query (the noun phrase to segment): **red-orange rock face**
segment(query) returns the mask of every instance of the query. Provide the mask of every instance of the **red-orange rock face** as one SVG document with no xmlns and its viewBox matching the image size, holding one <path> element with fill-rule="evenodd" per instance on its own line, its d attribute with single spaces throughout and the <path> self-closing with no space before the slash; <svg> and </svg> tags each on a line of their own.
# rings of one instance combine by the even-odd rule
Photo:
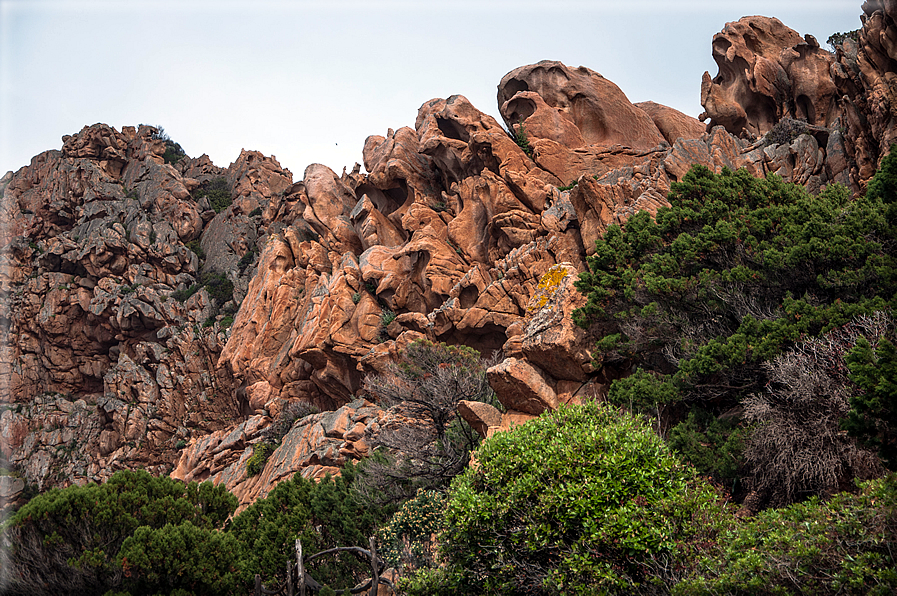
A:
<svg viewBox="0 0 897 596">
<path fill-rule="evenodd" d="M 570 149 L 591 145 L 610 146 L 619 144 L 642 150 L 651 149 L 665 140 L 648 115 L 631 104 L 619 87 L 595 72 L 583 67 L 573 69 L 555 61 L 543 61 L 537 64 L 519 68 L 505 75 L 499 85 L 498 102 L 502 116 L 509 127 L 523 124 L 526 132 L 538 138 L 552 140 Z"/>
<path fill-rule="evenodd" d="M 10 321 L 0 365 L 0 452 L 38 487 L 105 479 L 117 469 L 139 467 L 189 480 L 211 479 L 228 485 L 244 506 L 296 471 L 315 478 L 367 455 L 382 425 L 426 424 L 362 400 L 364 375 L 382 371 L 416 338 L 470 345 L 486 354 L 501 349 L 505 358 L 487 372 L 505 412 L 465 403 L 460 412 L 485 436 L 562 404 L 605 393 L 588 355 L 596 338 L 571 324 L 570 314 L 584 300 L 572 285 L 597 237 L 642 209 L 654 213 L 666 204 L 667 190 L 697 162 L 715 171 L 745 167 L 758 177 L 773 172 L 815 190 L 835 180 L 859 189 L 894 133 L 890 85 L 895 57 L 892 3 L 866 2 L 866 22 L 858 44 L 848 41 L 833 56 L 772 18 L 750 17 L 728 25 L 712 42 L 721 75 L 705 79 L 702 95 L 711 126 L 651 101 L 633 106 L 618 87 L 591 70 L 546 61 L 505 75 L 498 90 L 501 114 L 516 136 L 458 95 L 423 103 L 414 125 L 367 138 L 363 151 L 364 168 L 340 175 L 317 163 L 307 168 L 301 181 L 261 152 L 245 151 L 227 169 L 216 166 L 205 156 L 164 164 L 165 143 L 153 128 L 89 126 L 0 182 L 0 292 L 0 320 Z M 293 402 L 313 404 L 321 411 L 296 421 L 259 475 L 246 476 L 246 463 L 265 429 Z M 788 117 L 799 118 L 796 135 L 775 140 L 755 138 Z M 232 202 L 216 213 L 204 192 L 213 183 L 225 186 Z"/>
</svg>

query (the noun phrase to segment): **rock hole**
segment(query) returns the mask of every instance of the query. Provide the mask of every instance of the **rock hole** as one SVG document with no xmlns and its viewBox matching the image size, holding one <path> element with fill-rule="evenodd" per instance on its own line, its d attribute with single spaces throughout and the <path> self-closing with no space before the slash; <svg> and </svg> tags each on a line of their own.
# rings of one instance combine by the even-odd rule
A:
<svg viewBox="0 0 897 596">
<path fill-rule="evenodd" d="M 391 189 L 398 192 L 383 191 L 369 184 L 365 183 L 356 188 L 355 192 L 356 196 L 360 197 L 366 194 L 380 213 L 387 216 L 392 213 L 402 205 L 407 197 L 407 185 L 405 185 L 404 197 L 397 203 L 397 197 L 401 198 L 402 192 L 397 189 Z"/>
<path fill-rule="evenodd" d="M 528 98 L 517 98 L 509 101 L 507 105 L 506 116 L 510 124 L 515 126 L 520 122 L 525 120 L 536 111 L 536 105 L 534 101 Z"/>
<path fill-rule="evenodd" d="M 464 288 L 460 294 L 459 299 L 461 308 L 466 309 L 473 307 L 478 300 L 479 292 L 476 286 L 471 285 Z"/>
<path fill-rule="evenodd" d="M 400 186 L 384 190 L 383 193 L 393 201 L 394 205 L 388 212 L 390 213 L 405 203 L 408 197 L 408 187 L 404 180 L 398 180 Z M 381 213 L 387 214 L 386 211 L 381 211 Z"/>
<path fill-rule="evenodd" d="M 811 101 L 808 96 L 802 94 L 797 97 L 796 102 L 796 118 L 800 120 L 804 120 L 811 124 L 815 124 L 815 111 Z"/>
<path fill-rule="evenodd" d="M 436 117 L 437 126 L 444 136 L 448 138 L 465 142 L 469 142 L 469 135 L 466 130 L 453 120 L 440 117 Z"/>
</svg>

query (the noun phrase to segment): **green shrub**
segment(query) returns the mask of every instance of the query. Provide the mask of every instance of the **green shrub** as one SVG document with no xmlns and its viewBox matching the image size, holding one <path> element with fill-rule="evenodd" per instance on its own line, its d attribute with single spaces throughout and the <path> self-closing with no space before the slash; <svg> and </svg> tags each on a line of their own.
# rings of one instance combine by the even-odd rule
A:
<svg viewBox="0 0 897 596">
<path fill-rule="evenodd" d="M 234 519 L 229 530 L 244 546 L 243 574 L 248 583 L 256 572 L 282 583 L 285 579 L 286 560 L 295 561 L 295 538 L 301 538 L 305 554 L 311 554 L 337 546 L 366 546 L 377 525 L 386 519 L 394 510 L 382 510 L 360 505 L 354 498 L 351 487 L 356 475 L 355 468 L 350 464 L 341 469 L 341 476 L 334 479 L 328 475 L 319 482 L 307 480 L 298 473 L 290 480 L 282 481 L 263 499 L 259 499 Z M 313 578 L 324 585 L 341 587 L 352 586 L 370 576 L 370 563 L 350 555 L 336 557 L 320 558 L 306 566 Z"/>
<path fill-rule="evenodd" d="M 261 207 L 256 207 L 256 208 L 248 214 L 250 218 L 262 215 L 262 211 Z"/>
<path fill-rule="evenodd" d="M 881 458 L 883 464 L 893 471 L 897 470 L 897 348 L 886 337 L 882 337 L 874 348 L 865 338 L 861 338 L 847 356 L 851 379 L 859 389 L 858 393 L 850 399 L 851 409 L 843 425 L 850 435 L 859 438 L 863 444 L 876 450 Z"/>
<path fill-rule="evenodd" d="M 385 560 L 388 566 L 407 571 L 436 565 L 436 536 L 443 528 L 443 516 L 446 503 L 445 495 L 434 490 L 419 489 L 416 496 L 404 503 L 390 520 L 378 533 L 378 552 Z"/>
<path fill-rule="evenodd" d="M 253 247 L 245 253 L 241 258 L 238 265 L 241 274 L 252 264 L 258 251 Z"/>
<path fill-rule="evenodd" d="M 858 496 L 842 492 L 827 502 L 816 498 L 781 509 L 763 511 L 750 521 L 734 524 L 719 536 L 712 554 L 701 559 L 696 575 L 675 587 L 674 595 L 756 594 L 801 594 L 890 595 L 897 591 L 897 478 L 891 476 L 865 484 Z"/>
<path fill-rule="evenodd" d="M 670 448 L 695 467 L 698 472 L 726 485 L 734 489 L 741 468 L 744 462 L 744 443 L 751 430 L 743 426 L 737 417 L 718 419 L 705 409 L 699 407 L 690 411 L 686 419 L 672 428 L 669 433 L 668 444 Z"/>
<path fill-rule="evenodd" d="M 590 270 L 581 274 L 576 286 L 589 298 L 586 306 L 574 312 L 575 321 L 584 326 L 597 321 L 609 328 L 594 357 L 602 363 L 639 363 L 644 368 L 668 375 L 684 400 L 713 400 L 721 408 L 733 407 L 745 395 L 762 390 L 768 380 L 762 365 L 804 337 L 816 336 L 850 321 L 854 316 L 882 309 L 897 292 L 897 260 L 887 247 L 896 233 L 884 217 L 886 205 L 879 199 L 867 197 L 851 201 L 845 188 L 832 184 L 816 197 L 776 176 L 758 180 L 744 170 L 715 174 L 697 165 L 670 191 L 671 208 L 660 208 L 654 221 L 647 212 L 636 213 L 622 227 L 610 226 L 604 237 L 596 242 L 596 254 L 586 259 Z"/>
<path fill-rule="evenodd" d="M 156 132 L 152 134 L 152 139 L 161 140 L 165 143 L 165 150 L 163 156 L 164 163 L 169 164 L 174 164 L 186 157 L 186 153 L 179 144 L 173 141 L 161 126 L 155 126 Z"/>
<path fill-rule="evenodd" d="M 590 594 L 605 593 L 629 594 L 672 581 L 671 570 L 684 566 L 691 547 L 710 540 L 718 525 L 719 508 L 715 491 L 697 480 L 693 469 L 683 465 L 667 449 L 660 438 L 634 416 L 592 401 L 581 406 L 564 406 L 533 421 L 488 438 L 474 454 L 478 464 L 457 477 L 451 486 L 442 548 L 452 568 L 463 574 L 466 593 L 504 594 L 536 593 Z"/>
<path fill-rule="evenodd" d="M 233 284 L 224 273 L 211 271 L 201 274 L 200 283 L 205 287 L 210 297 L 216 301 L 220 306 L 233 299 Z"/>
<path fill-rule="evenodd" d="M 222 318 L 220 322 L 220 329 L 224 330 L 228 329 L 232 325 L 234 321 L 234 317 L 231 315 L 227 315 Z"/>
<path fill-rule="evenodd" d="M 203 197 L 207 197 L 211 208 L 218 214 L 232 204 L 232 196 L 227 181 L 226 177 L 216 177 L 203 184 L 197 192 L 195 196 L 197 200 Z"/>
<path fill-rule="evenodd" d="M 838 32 L 831 34 L 827 40 L 828 45 L 832 48 L 832 51 L 836 51 L 838 47 L 842 45 L 845 40 L 850 39 L 855 42 L 859 42 L 859 35 L 860 29 L 846 32 Z"/>
<path fill-rule="evenodd" d="M 10 593 L 17 594 L 63 593 L 101 594 L 120 585 L 123 571 L 118 555 L 125 540 L 141 527 L 157 529 L 169 524 L 187 523 L 208 530 L 221 526 L 237 505 L 236 498 L 222 486 L 192 483 L 188 484 L 166 477 L 154 477 L 142 470 L 117 472 L 103 485 L 91 484 L 51 490 L 34 497 L 5 524 L 7 536 L 13 545 L 9 560 Z"/>
<path fill-rule="evenodd" d="M 182 290 L 178 290 L 172 293 L 171 297 L 180 302 L 184 302 L 191 297 L 203 287 L 199 284 L 192 284 L 190 287 Z"/>
<path fill-rule="evenodd" d="M 390 310 L 382 310 L 380 319 L 382 327 L 386 327 L 393 322 L 396 318 L 396 313 Z"/>
<path fill-rule="evenodd" d="M 188 249 L 195 253 L 200 260 L 205 260 L 206 256 L 204 251 L 201 246 L 200 239 L 196 238 L 197 239 L 192 240 L 185 244 Z"/>
<path fill-rule="evenodd" d="M 253 452 L 246 464 L 246 470 L 247 476 L 254 476 L 259 474 L 264 468 L 266 463 L 270 456 L 276 449 L 276 445 L 264 442 L 258 442 L 253 445 Z"/>
<path fill-rule="evenodd" d="M 445 567 L 438 567 L 434 568 L 422 568 L 401 576 L 398 581 L 398 593 L 404 596 L 454 596 L 465 593 L 462 587 L 462 579 L 459 572 Z"/>
<path fill-rule="evenodd" d="M 511 136 L 515 142 L 524 152 L 528 157 L 533 158 L 534 152 L 532 147 L 529 142 L 528 137 L 522 119 L 515 125 L 511 125 Z"/>
<path fill-rule="evenodd" d="M 186 153 L 179 144 L 172 141 L 166 143 L 165 151 L 163 154 L 164 163 L 169 164 L 174 164 L 186 157 Z"/>
<path fill-rule="evenodd" d="M 357 292 L 354 292 L 352 296 L 352 300 L 354 304 L 358 304 L 359 303 L 361 298 L 361 294 Z"/>
<path fill-rule="evenodd" d="M 241 545 L 232 534 L 195 526 L 188 522 L 179 524 L 167 524 L 161 528 L 139 527 L 124 542 L 115 561 L 122 567 L 124 577 L 123 584 L 132 595 L 145 594 L 173 594 L 177 589 L 196 596 L 241 595 L 246 593 L 246 587 L 240 573 L 241 555 Z"/>
<path fill-rule="evenodd" d="M 620 407 L 624 407 L 633 412 L 657 416 L 659 408 L 666 404 L 674 402 L 680 399 L 679 391 L 669 378 L 639 368 L 630 376 L 616 381 L 612 384 L 608 394 L 608 401 Z"/>
</svg>

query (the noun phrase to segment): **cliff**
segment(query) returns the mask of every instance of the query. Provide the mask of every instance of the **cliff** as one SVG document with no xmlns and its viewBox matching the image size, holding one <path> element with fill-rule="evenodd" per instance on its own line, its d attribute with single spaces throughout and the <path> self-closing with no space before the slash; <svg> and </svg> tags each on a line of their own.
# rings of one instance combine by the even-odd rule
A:
<svg viewBox="0 0 897 596">
<path fill-rule="evenodd" d="M 38 489 L 107 478 L 118 469 L 140 467 L 157 474 L 226 483 L 244 506 L 296 471 L 317 478 L 366 455 L 383 425 L 412 423 L 363 399 L 364 375 L 382 371 L 409 342 L 419 338 L 471 346 L 485 353 L 502 350 L 503 360 L 489 371 L 489 379 L 507 413 L 467 409 L 464 415 L 485 434 L 585 395 L 602 395 L 614 371 L 593 370 L 588 353 L 598 333 L 573 327 L 569 314 L 583 300 L 571 284 L 607 226 L 666 205 L 666 192 L 696 162 L 715 170 L 745 168 L 758 177 L 773 172 L 815 191 L 834 181 L 861 190 L 897 135 L 890 84 L 896 53 L 893 3 L 869 1 L 858 43 L 847 39 L 833 55 L 774 19 L 752 16 L 727 25 L 711 45 L 720 71 L 714 79 L 706 73 L 700 90 L 707 124 L 654 102 L 632 104 L 618 87 L 594 71 L 548 61 L 515 69 L 500 81 L 497 97 L 504 126 L 459 95 L 426 101 L 414 125 L 367 138 L 363 151 L 364 168 L 340 174 L 312 163 L 299 183 L 271 157 L 245 150 L 229 168 L 217 167 L 205 156 L 165 163 L 166 140 L 153 127 L 88 126 L 2 181 L 0 280 L 4 354 L 0 362 L 0 451 Z M 246 464 L 261 433 L 291 402 L 311 403 L 321 411 L 297 421 L 259 475 L 246 476 Z"/>
</svg>

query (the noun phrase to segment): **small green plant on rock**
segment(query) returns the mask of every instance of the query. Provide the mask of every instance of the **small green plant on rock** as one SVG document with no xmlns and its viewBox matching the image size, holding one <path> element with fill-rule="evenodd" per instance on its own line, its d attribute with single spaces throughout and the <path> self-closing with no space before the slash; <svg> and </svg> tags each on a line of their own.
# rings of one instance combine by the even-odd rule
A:
<svg viewBox="0 0 897 596">
<path fill-rule="evenodd" d="M 383 327 L 389 326 L 396 318 L 396 313 L 390 310 L 383 310 L 381 313 L 381 323 Z"/>
<path fill-rule="evenodd" d="M 245 253 L 241 258 L 238 265 L 241 274 L 254 262 L 257 251 L 256 247 L 253 247 Z"/>
<path fill-rule="evenodd" d="M 186 247 L 197 255 L 197 256 L 202 262 L 206 257 L 204 251 L 201 246 L 199 237 L 185 244 Z"/>
<path fill-rule="evenodd" d="M 517 125 L 511 125 L 511 135 L 515 142 L 524 152 L 528 157 L 533 158 L 534 152 L 532 146 L 530 145 L 522 119 L 520 119 Z"/>
<path fill-rule="evenodd" d="M 174 164 L 187 157 L 186 153 L 180 145 L 171 139 L 161 126 L 156 126 L 157 131 L 152 136 L 153 139 L 160 140 L 165 143 L 165 150 L 162 156 L 165 164 Z"/>
<path fill-rule="evenodd" d="M 850 39 L 856 43 L 859 42 L 859 35 L 860 29 L 846 32 L 837 32 L 830 35 L 827 41 L 828 45 L 832 48 L 833 51 L 837 50 L 847 39 Z"/>
<path fill-rule="evenodd" d="M 197 200 L 203 197 L 207 197 L 211 208 L 217 213 L 219 213 L 228 207 L 232 202 L 232 197 L 225 177 L 217 177 L 205 183 L 204 183 L 195 196 Z"/>
<path fill-rule="evenodd" d="M 246 464 L 246 472 L 249 477 L 254 476 L 259 474 L 264 468 L 267 461 L 272 453 L 276 450 L 276 446 L 265 442 L 258 442 L 253 445 L 253 452 Z"/>
</svg>

